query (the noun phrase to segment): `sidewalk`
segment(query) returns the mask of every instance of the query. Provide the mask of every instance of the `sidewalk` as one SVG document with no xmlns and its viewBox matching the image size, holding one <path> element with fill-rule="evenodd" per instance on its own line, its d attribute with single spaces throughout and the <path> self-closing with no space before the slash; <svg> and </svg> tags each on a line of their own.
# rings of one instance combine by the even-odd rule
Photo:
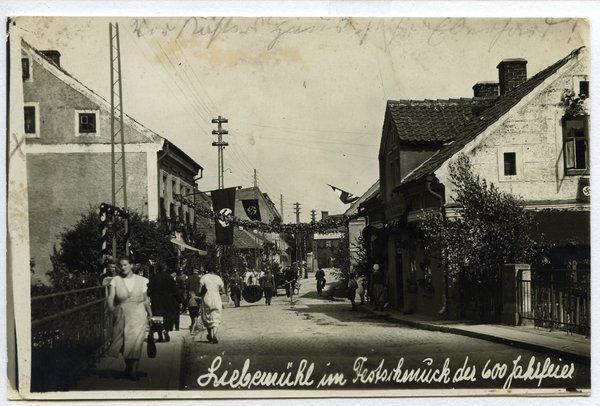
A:
<svg viewBox="0 0 600 406">
<path fill-rule="evenodd" d="M 421 329 L 444 332 L 481 339 L 528 350 L 559 358 L 563 358 L 586 365 L 591 365 L 591 339 L 576 334 L 572 335 L 562 331 L 551 331 L 531 326 L 512 326 L 497 324 L 478 324 L 465 320 L 450 320 L 414 314 L 405 314 L 401 311 L 387 308 L 383 311 L 374 311 L 371 303 L 359 306 L 359 310 L 375 314 L 379 317 Z M 335 297 L 339 300 L 345 300 L 345 294 L 346 290 L 336 286 L 332 275 L 328 275 L 328 282 L 324 295 Z"/>
<path fill-rule="evenodd" d="M 188 328 L 170 332 L 170 342 L 156 343 L 157 351 L 156 358 L 152 359 L 147 357 L 146 343 L 144 343 L 139 368 L 140 381 L 130 381 L 123 376 L 125 365 L 123 358 L 101 357 L 94 366 L 90 368 L 85 376 L 80 379 L 72 391 L 105 391 L 174 390 L 180 390 L 181 357 L 183 349 L 184 335 L 189 334 Z M 181 321 L 182 325 L 188 326 L 188 315 L 181 315 Z"/>
<path fill-rule="evenodd" d="M 398 310 L 388 309 L 381 311 L 374 311 L 371 303 L 358 307 L 366 311 L 399 323 L 405 324 L 416 328 L 449 333 L 481 339 L 528 350 L 559 358 L 562 358 L 590 366 L 591 346 L 591 339 L 576 334 L 572 335 L 562 331 L 550 331 L 546 329 L 536 328 L 532 326 L 512 326 L 497 324 L 477 324 L 462 320 L 444 320 L 426 316 L 413 314 L 407 315 Z"/>
</svg>

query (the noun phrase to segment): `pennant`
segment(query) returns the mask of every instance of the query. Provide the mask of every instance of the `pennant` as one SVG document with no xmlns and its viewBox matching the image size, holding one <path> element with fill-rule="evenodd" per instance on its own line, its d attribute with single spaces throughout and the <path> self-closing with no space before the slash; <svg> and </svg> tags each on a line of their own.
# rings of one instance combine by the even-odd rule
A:
<svg viewBox="0 0 600 406">
<path fill-rule="evenodd" d="M 260 221 L 262 220 L 259 207 L 259 203 L 258 199 L 249 199 L 247 200 L 242 200 L 242 203 L 246 214 L 249 219 L 255 221 Z"/>
<path fill-rule="evenodd" d="M 235 193 L 236 187 L 231 188 L 214 190 L 211 194 L 213 206 L 213 211 L 217 214 L 234 217 L 235 201 Z M 233 223 L 228 224 L 222 220 L 216 219 L 215 223 L 216 241 L 216 245 L 229 245 L 233 244 Z"/>
<path fill-rule="evenodd" d="M 355 196 L 345 191 L 328 184 L 344 204 L 348 204 L 353 202 L 359 199 L 361 197 L 359 196 Z"/>
</svg>

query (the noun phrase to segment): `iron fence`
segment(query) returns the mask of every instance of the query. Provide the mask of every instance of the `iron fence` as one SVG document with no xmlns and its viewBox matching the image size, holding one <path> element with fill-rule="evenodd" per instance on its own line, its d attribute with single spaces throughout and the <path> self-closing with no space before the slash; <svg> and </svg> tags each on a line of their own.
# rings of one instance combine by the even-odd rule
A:
<svg viewBox="0 0 600 406">
<path fill-rule="evenodd" d="M 577 333 L 589 337 L 590 333 L 590 270 L 538 269 L 520 270 L 518 281 L 518 310 L 522 320 L 532 320 L 535 326 L 552 330 L 562 330 L 568 333 Z"/>
<path fill-rule="evenodd" d="M 112 331 L 112 318 L 108 314 L 106 306 L 107 288 L 100 286 L 31 298 L 31 313 L 32 317 L 31 330 L 32 359 L 31 380 L 31 390 L 37 392 L 68 390 L 80 372 L 101 355 L 110 343 Z"/>
</svg>

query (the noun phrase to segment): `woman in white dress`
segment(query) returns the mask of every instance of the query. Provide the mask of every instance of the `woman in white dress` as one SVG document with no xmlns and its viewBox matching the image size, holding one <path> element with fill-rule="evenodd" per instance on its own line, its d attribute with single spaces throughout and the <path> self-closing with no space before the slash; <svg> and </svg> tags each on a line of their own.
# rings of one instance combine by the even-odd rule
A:
<svg viewBox="0 0 600 406">
<path fill-rule="evenodd" d="M 138 366 L 142 351 L 143 342 L 148 330 L 148 325 L 152 317 L 152 313 L 147 293 L 148 280 L 133 273 L 131 261 L 128 257 L 122 257 L 119 261 L 122 271 L 121 275 L 114 276 L 110 282 L 107 302 L 109 311 L 113 313 L 113 341 L 106 355 L 117 358 L 122 353 L 126 364 L 125 375 L 131 380 L 139 380 L 137 373 Z"/>
<path fill-rule="evenodd" d="M 202 309 L 201 313 L 203 322 L 208 332 L 207 339 L 214 344 L 218 344 L 217 333 L 221 320 L 222 303 L 221 294 L 225 294 L 224 284 L 221 278 L 216 272 L 214 266 L 208 265 L 206 267 L 209 273 L 202 276 L 199 283 L 201 295 L 204 290 L 206 290 L 202 298 Z"/>
</svg>

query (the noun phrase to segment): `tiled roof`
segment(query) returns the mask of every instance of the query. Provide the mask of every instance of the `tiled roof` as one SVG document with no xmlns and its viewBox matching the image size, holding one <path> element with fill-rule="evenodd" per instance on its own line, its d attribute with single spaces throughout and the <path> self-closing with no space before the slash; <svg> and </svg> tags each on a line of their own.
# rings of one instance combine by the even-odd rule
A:
<svg viewBox="0 0 600 406">
<path fill-rule="evenodd" d="M 401 182 L 401 186 L 429 174 L 431 174 L 440 167 L 443 163 L 462 150 L 466 145 L 507 113 L 526 96 L 554 74 L 569 61 L 578 56 L 584 46 L 572 51 L 567 57 L 560 60 L 532 77 L 523 83 L 493 101 L 492 106 L 479 113 L 478 117 L 473 120 L 469 120 L 467 124 L 458 135 L 453 142 L 449 143 L 438 151 L 430 158 L 405 177 Z"/>
<path fill-rule="evenodd" d="M 469 122 L 475 118 L 477 114 L 492 104 L 493 100 L 480 98 L 459 98 L 461 99 L 437 100 L 424 100 L 420 101 L 408 100 L 388 101 L 387 108 L 392 120 L 395 132 L 401 141 L 410 142 L 441 142 L 453 140 Z"/>
</svg>

